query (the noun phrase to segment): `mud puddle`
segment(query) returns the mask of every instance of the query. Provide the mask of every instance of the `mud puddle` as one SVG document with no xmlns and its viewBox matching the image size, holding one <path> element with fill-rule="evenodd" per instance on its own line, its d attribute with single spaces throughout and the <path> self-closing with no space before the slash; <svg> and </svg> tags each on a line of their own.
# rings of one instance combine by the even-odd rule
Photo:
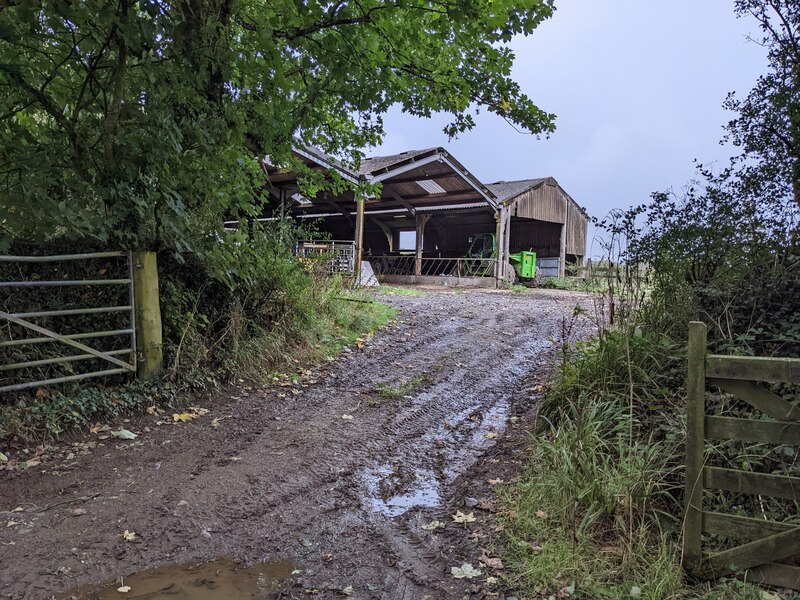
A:
<svg viewBox="0 0 800 600">
<path fill-rule="evenodd" d="M 245 568 L 230 559 L 199 564 L 189 563 L 168 565 L 134 574 L 101 588 L 86 586 L 65 595 L 63 600 L 119 600 L 123 598 L 130 600 L 271 600 L 279 598 L 289 584 L 295 569 L 294 565 L 288 561 L 261 563 Z"/>
<path fill-rule="evenodd" d="M 375 469 L 367 471 L 364 475 L 367 491 L 366 502 L 371 510 L 391 517 L 396 517 L 415 507 L 433 508 L 440 505 L 441 499 L 439 488 L 439 482 L 434 472 L 426 469 L 416 469 L 409 473 L 402 468 L 394 468 L 388 465 L 383 465 Z"/>
</svg>

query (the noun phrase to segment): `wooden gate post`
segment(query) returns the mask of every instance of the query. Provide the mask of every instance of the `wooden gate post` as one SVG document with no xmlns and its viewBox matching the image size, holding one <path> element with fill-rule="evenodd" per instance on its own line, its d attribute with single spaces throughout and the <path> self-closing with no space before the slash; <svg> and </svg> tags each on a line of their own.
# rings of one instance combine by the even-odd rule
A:
<svg viewBox="0 0 800 600">
<path fill-rule="evenodd" d="M 157 375 L 162 371 L 163 365 L 162 325 L 159 298 L 159 290 L 156 254 L 152 252 L 134 252 L 133 257 L 133 274 L 137 352 L 138 356 L 137 365 L 137 375 L 141 378 L 151 377 Z"/>
<path fill-rule="evenodd" d="M 690 571 L 698 569 L 702 560 L 701 539 L 703 523 L 702 507 L 703 491 L 705 396 L 705 365 L 707 346 L 707 326 L 701 322 L 694 321 L 689 323 L 689 329 L 687 359 L 688 364 L 686 385 L 687 389 L 686 471 L 685 480 L 685 509 L 683 547 L 684 566 Z"/>
</svg>

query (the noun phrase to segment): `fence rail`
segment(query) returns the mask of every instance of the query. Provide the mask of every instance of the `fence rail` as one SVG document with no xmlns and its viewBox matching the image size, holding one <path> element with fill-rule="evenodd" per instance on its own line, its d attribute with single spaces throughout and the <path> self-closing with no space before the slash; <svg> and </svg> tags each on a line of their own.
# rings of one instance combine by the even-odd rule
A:
<svg viewBox="0 0 800 600">
<path fill-rule="evenodd" d="M 707 329 L 704 323 L 692 322 L 689 327 L 687 386 L 687 418 L 684 547 L 685 567 L 694 575 L 704 578 L 746 573 L 750 581 L 800 590 L 800 567 L 788 560 L 800 556 L 800 524 L 745 517 L 706 510 L 703 504 L 705 490 L 719 490 L 762 497 L 772 497 L 798 501 L 800 497 L 800 477 L 709 466 L 705 464 L 705 439 L 738 440 L 744 442 L 800 446 L 800 409 L 758 383 L 800 383 L 800 359 L 720 356 L 707 354 Z M 708 383 L 742 399 L 773 420 L 759 420 L 705 415 L 705 390 Z M 703 552 L 703 533 L 721 535 L 743 543 L 718 552 Z"/>
<path fill-rule="evenodd" d="M 298 241 L 295 250 L 295 255 L 302 258 L 321 258 L 326 260 L 328 270 L 333 273 L 350 273 L 354 272 L 355 266 L 355 245 L 354 241 L 342 240 L 317 241 L 313 240 Z"/>
<path fill-rule="evenodd" d="M 495 277 L 496 259 L 448 258 L 425 257 L 418 259 L 413 255 L 380 255 L 368 257 L 376 276 L 406 275 L 466 277 Z"/>
</svg>

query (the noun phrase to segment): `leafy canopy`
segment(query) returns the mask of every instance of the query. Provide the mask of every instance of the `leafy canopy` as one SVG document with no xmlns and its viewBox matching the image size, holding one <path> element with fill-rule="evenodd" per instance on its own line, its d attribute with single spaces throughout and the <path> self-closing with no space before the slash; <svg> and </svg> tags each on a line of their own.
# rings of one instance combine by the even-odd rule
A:
<svg viewBox="0 0 800 600">
<path fill-rule="evenodd" d="M 223 262 L 232 261 L 236 244 L 221 249 L 220 240 L 238 236 L 222 232 L 222 219 L 258 215 L 267 196 L 262 158 L 290 165 L 292 143 L 312 144 L 349 162 L 358 162 L 360 148 L 377 143 L 385 133 L 381 116 L 392 104 L 420 117 L 443 111 L 453 117 L 445 132 L 452 136 L 474 127 L 473 114 L 483 107 L 534 135 L 553 131 L 554 116 L 539 109 L 509 76 L 514 55 L 506 45 L 515 34 L 528 34 L 554 11 L 553 0 L 139 0 L 13 0 L 0 4 L 0 245 L 12 238 L 45 239 L 55 236 L 86 237 L 121 247 L 153 247 L 217 257 Z"/>
</svg>

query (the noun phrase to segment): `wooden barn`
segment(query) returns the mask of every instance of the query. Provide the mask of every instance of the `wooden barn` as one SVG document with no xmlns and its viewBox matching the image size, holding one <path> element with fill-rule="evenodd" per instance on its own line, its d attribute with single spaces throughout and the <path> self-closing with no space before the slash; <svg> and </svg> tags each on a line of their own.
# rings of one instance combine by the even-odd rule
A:
<svg viewBox="0 0 800 600">
<path fill-rule="evenodd" d="M 510 234 L 507 240 L 506 255 L 522 250 L 533 250 L 542 262 L 558 258 L 557 268 L 559 276 L 563 276 L 566 264 L 583 264 L 586 255 L 588 215 L 552 177 L 511 181 L 499 181 L 487 186 L 508 212 L 507 217 L 510 221 Z"/>
<path fill-rule="evenodd" d="M 264 219 L 291 218 L 301 222 L 312 222 L 332 239 L 353 244 L 353 268 L 360 273 L 362 258 L 369 261 L 379 280 L 402 283 L 439 283 L 449 285 L 493 286 L 514 277 L 507 256 L 519 250 L 533 250 L 541 261 L 543 275 L 563 275 L 566 262 L 581 263 L 585 255 L 588 216 L 553 178 L 498 182 L 488 185 L 484 184 L 443 148 L 432 148 L 364 159 L 358 171 L 348 168 L 315 149 L 297 149 L 297 155 L 311 168 L 328 172 L 335 171 L 347 182 L 381 183 L 380 197 L 363 198 L 351 191 L 332 196 L 326 193 L 310 198 L 300 195 L 297 176 L 276 166 L 266 165 L 272 196 L 276 201 Z M 490 259 L 466 260 L 464 256 L 475 237 L 489 233 L 494 234 L 495 252 Z"/>
</svg>

